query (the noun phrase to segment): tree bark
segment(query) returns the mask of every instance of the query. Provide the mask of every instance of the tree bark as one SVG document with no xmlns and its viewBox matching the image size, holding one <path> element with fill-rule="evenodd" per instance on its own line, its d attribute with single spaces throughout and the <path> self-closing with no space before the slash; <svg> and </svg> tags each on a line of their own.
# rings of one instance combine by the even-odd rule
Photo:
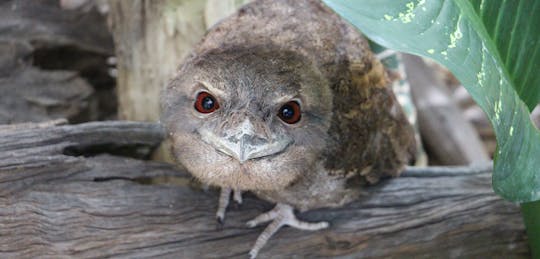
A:
<svg viewBox="0 0 540 259">
<path fill-rule="evenodd" d="M 159 95 L 161 88 L 165 86 L 174 75 L 182 61 L 195 44 L 199 42 L 208 27 L 231 13 L 248 0 L 209 0 L 205 1 L 195 0 L 166 0 L 162 1 L 140 0 L 129 1 L 117 0 L 109 0 L 111 10 L 110 14 L 112 29 L 116 48 L 118 75 L 119 115 L 121 119 L 144 121 L 157 121 L 159 117 Z"/>
<path fill-rule="evenodd" d="M 119 105 L 119 118 L 124 119 L 142 121 L 157 121 L 159 117 L 159 95 L 161 88 L 165 86 L 174 75 L 182 60 L 187 54 L 195 43 L 199 41 L 206 29 L 204 22 L 204 1 L 189 0 L 181 1 L 172 0 L 160 1 L 137 0 L 132 1 L 110 0 L 110 8 L 111 27 L 116 47 L 118 73 L 117 74 Z"/>
<path fill-rule="evenodd" d="M 186 171 L 167 164 L 111 155 L 125 154 L 125 150 L 139 149 L 138 154 L 149 154 L 150 148 L 158 144 L 163 137 L 163 130 L 156 124 L 125 122 L 101 122 L 65 126 L 33 125 L 0 126 L 0 257 L 98 258 L 105 257 L 136 258 L 151 257 L 180 258 L 244 258 L 263 227 L 252 229 L 245 227 L 246 221 L 273 206 L 248 194 L 243 205 L 229 208 L 224 226 L 217 225 L 214 214 L 217 206 L 217 192 L 212 190 L 205 192 L 189 186 L 190 179 Z M 464 170 L 457 168 L 440 170 L 429 169 L 409 169 L 402 177 L 386 180 L 365 190 L 365 194 L 356 201 L 341 208 L 316 210 L 300 214 L 300 218 L 312 221 L 329 220 L 332 226 L 324 231 L 309 232 L 286 228 L 280 230 L 260 253 L 260 258 L 277 257 L 335 257 L 354 258 L 365 257 L 386 258 L 390 257 L 439 258 L 525 258 L 530 256 L 519 207 L 497 197 L 491 189 L 489 172 Z M 181 181 L 178 185 L 158 179 L 171 178 Z"/>
</svg>

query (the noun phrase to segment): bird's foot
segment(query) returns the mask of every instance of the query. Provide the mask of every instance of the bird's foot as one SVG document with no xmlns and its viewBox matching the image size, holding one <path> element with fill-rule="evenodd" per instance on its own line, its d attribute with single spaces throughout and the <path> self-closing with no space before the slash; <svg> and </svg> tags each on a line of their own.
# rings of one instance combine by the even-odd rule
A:
<svg viewBox="0 0 540 259">
<path fill-rule="evenodd" d="M 309 230 L 313 231 L 323 229 L 329 226 L 328 222 L 324 222 L 311 223 L 298 220 L 294 214 L 294 209 L 290 205 L 279 203 L 270 211 L 262 214 L 251 220 L 246 223 L 248 227 L 254 227 L 262 223 L 272 221 L 259 236 L 249 253 L 251 258 L 255 258 L 262 247 L 267 243 L 271 236 L 277 232 L 281 227 L 286 225 L 292 227 L 304 230 Z"/>
<path fill-rule="evenodd" d="M 218 209 L 216 215 L 217 221 L 221 224 L 223 224 L 226 210 L 229 204 L 231 193 L 233 193 L 233 198 L 238 204 L 242 204 L 243 200 L 242 199 L 242 192 L 239 190 L 228 188 L 221 188 L 221 192 L 220 193 Z"/>
</svg>

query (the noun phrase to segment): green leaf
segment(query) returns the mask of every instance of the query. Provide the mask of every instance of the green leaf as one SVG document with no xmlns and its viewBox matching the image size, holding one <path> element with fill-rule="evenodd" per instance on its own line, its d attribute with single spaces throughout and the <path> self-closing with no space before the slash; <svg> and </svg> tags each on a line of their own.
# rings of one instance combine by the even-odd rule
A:
<svg viewBox="0 0 540 259">
<path fill-rule="evenodd" d="M 540 212 L 540 200 L 535 202 L 527 203 L 522 204 L 521 207 L 527 232 L 527 236 L 529 241 L 530 249 L 531 247 L 532 258 L 540 258 L 540 216 L 539 218 Z"/>
<path fill-rule="evenodd" d="M 528 113 L 540 100 L 540 0 L 498 1 L 476 0 L 376 0 L 324 0 L 325 3 L 357 27 L 375 42 L 390 48 L 431 58 L 445 66 L 457 77 L 488 116 L 495 130 L 498 146 L 495 156 L 493 187 L 498 194 L 512 202 L 527 202 L 540 200 L 540 131 L 533 125 Z"/>
</svg>

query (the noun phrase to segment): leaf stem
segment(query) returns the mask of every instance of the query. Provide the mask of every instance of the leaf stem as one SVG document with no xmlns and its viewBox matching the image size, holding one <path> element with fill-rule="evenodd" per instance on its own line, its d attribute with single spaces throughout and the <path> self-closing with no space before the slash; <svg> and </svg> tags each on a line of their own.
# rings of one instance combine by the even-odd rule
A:
<svg viewBox="0 0 540 259">
<path fill-rule="evenodd" d="M 521 208 L 527 232 L 528 239 L 529 245 L 531 250 L 532 258 L 536 259 L 540 259 L 540 201 L 534 201 L 536 202 L 522 203 Z"/>
</svg>

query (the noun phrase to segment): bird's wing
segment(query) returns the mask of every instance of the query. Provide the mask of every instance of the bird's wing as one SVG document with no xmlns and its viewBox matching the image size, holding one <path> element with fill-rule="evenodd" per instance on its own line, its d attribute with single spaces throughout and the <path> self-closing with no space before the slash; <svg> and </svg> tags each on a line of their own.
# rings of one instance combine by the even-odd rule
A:
<svg viewBox="0 0 540 259">
<path fill-rule="evenodd" d="M 345 65 L 342 73 L 343 78 L 333 86 L 334 98 L 334 115 L 331 132 L 336 132 L 335 139 L 336 143 L 333 148 L 329 149 L 327 166 L 331 172 L 341 172 L 350 177 L 358 177 L 366 180 L 370 183 L 375 183 L 383 176 L 398 176 L 407 164 L 414 159 L 415 149 L 415 142 L 414 131 L 407 119 L 391 88 L 391 84 L 385 67 L 370 53 L 363 53 L 359 55 L 354 51 L 345 51 Z"/>
</svg>

